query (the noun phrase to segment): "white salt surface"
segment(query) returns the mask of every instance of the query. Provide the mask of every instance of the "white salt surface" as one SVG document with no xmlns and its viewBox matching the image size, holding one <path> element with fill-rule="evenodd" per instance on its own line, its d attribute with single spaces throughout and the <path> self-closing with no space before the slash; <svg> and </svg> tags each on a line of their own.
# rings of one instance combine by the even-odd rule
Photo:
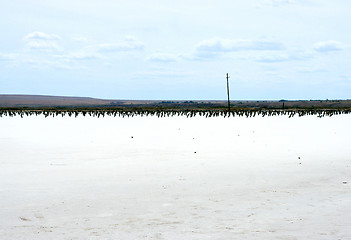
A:
<svg viewBox="0 0 351 240">
<path fill-rule="evenodd" d="M 177 117 L 167 118 L 145 117 L 124 118 L 60 117 L 51 118 L 37 117 L 0 117 L 0 240 L 23 239 L 180 239 L 184 240 L 207 239 L 296 239 L 300 240 L 351 239 L 351 156 L 350 152 L 351 116 L 342 115 L 323 118 L 312 116 L 290 118 L 285 117 L 225 118 L 193 118 Z"/>
</svg>

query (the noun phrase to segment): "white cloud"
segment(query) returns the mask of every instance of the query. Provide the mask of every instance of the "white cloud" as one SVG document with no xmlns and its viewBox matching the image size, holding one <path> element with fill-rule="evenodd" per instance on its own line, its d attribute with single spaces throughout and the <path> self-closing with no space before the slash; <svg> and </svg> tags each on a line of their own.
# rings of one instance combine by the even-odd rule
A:
<svg viewBox="0 0 351 240">
<path fill-rule="evenodd" d="M 50 59 L 42 58 L 34 56 L 23 55 L 22 58 L 21 60 L 20 58 L 20 63 L 29 66 L 30 68 L 37 69 L 46 69 L 58 64 L 58 63 L 51 60 Z"/>
<path fill-rule="evenodd" d="M 329 40 L 331 41 L 324 41 L 318 42 L 314 44 L 314 50 L 320 52 L 324 52 L 339 51 L 343 49 L 343 47 L 341 43 L 337 41 Z"/>
<path fill-rule="evenodd" d="M 313 74 L 318 73 L 324 73 L 328 71 L 325 69 L 320 68 L 316 67 L 312 67 L 308 66 L 310 67 L 301 67 L 296 69 L 297 72 L 302 73 L 309 73 Z"/>
<path fill-rule="evenodd" d="M 266 56 L 262 56 L 257 59 L 258 62 L 270 63 L 283 62 L 291 60 L 290 57 L 291 56 L 285 55 L 270 55 Z"/>
<path fill-rule="evenodd" d="M 57 43 L 57 41 L 61 39 L 58 35 L 54 34 L 48 34 L 41 32 L 34 32 L 25 36 L 24 39 L 27 43 L 27 49 L 29 50 L 33 50 L 52 51 L 56 51 L 61 49 Z"/>
<path fill-rule="evenodd" d="M 63 55 L 61 55 L 55 56 L 60 59 L 75 60 L 92 60 L 99 59 L 102 57 L 98 54 L 93 52 L 83 51 L 74 51 L 76 52 L 71 52 L 67 54 Z"/>
<path fill-rule="evenodd" d="M 60 48 L 57 43 L 49 41 L 31 41 L 27 43 L 27 48 L 30 50 L 44 50 L 48 51 L 59 50 Z"/>
<path fill-rule="evenodd" d="M 174 62 L 178 60 L 178 57 L 171 54 L 163 53 L 157 53 L 153 54 L 147 58 L 148 61 L 157 62 L 161 62 L 165 63 Z"/>
<path fill-rule="evenodd" d="M 115 43 L 106 43 L 95 46 L 96 49 L 101 52 L 109 52 L 128 51 L 138 51 L 143 50 L 145 46 L 143 42 L 139 41 L 134 37 L 130 36 L 126 36 L 128 37 L 125 37 L 124 41 L 119 42 Z"/>
<path fill-rule="evenodd" d="M 311 58 L 311 55 L 307 53 L 303 53 L 295 52 L 293 53 L 274 54 L 270 53 L 256 58 L 256 61 L 266 63 L 275 63 L 282 62 L 295 61 L 299 61 L 306 60 Z"/>
<path fill-rule="evenodd" d="M 280 50 L 284 49 L 284 45 L 279 42 L 268 41 L 264 40 L 257 40 L 235 39 L 228 39 L 214 38 L 216 39 L 205 40 L 199 43 L 195 49 L 199 52 L 212 52 L 219 53 L 223 52 L 246 51 L 265 51 L 269 50 L 271 51 Z"/>
<path fill-rule="evenodd" d="M 16 55 L 14 54 L 6 54 L 0 53 L 0 61 L 12 61 L 16 59 Z"/>
<path fill-rule="evenodd" d="M 182 55 L 182 59 L 193 61 L 210 61 L 218 58 L 222 55 L 218 52 L 202 51 L 196 51 L 192 54 L 188 55 Z"/>
<path fill-rule="evenodd" d="M 29 41 L 32 40 L 59 40 L 61 39 L 60 36 L 59 36 L 55 34 L 49 34 L 41 32 L 34 32 L 32 33 L 31 33 L 25 36 L 24 39 Z"/>
<path fill-rule="evenodd" d="M 193 60 L 212 60 L 218 58 L 222 56 L 226 53 L 236 52 L 243 51 L 241 52 L 248 51 L 258 51 L 262 52 L 269 51 L 277 51 L 285 49 L 284 44 L 274 41 L 260 40 L 238 39 L 229 39 L 216 38 L 202 41 L 196 45 L 195 51 L 192 55 L 183 57 L 184 59 Z"/>
<path fill-rule="evenodd" d="M 83 42 L 81 43 L 86 42 L 89 40 L 85 37 L 80 35 L 79 35 L 72 37 L 72 40 L 75 42 Z"/>
</svg>

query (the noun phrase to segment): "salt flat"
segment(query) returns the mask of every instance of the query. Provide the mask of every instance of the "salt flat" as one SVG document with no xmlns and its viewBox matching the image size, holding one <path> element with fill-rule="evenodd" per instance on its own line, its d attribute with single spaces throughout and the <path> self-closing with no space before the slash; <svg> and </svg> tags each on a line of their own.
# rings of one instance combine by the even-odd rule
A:
<svg viewBox="0 0 351 240">
<path fill-rule="evenodd" d="M 192 239 L 309 239 L 351 239 L 351 156 L 350 152 L 351 116 L 341 115 L 323 118 L 311 116 L 288 118 L 284 116 L 274 117 L 196 118 L 174 117 L 165 118 L 147 117 L 120 118 L 66 117 L 44 118 L 43 116 L 0 118 L 0 239 Z"/>
</svg>

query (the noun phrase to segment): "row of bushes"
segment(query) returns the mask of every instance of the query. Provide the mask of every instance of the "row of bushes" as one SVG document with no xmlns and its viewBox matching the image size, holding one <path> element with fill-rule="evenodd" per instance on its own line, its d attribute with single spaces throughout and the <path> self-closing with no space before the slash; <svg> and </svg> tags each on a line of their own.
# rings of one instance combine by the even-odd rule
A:
<svg viewBox="0 0 351 240">
<path fill-rule="evenodd" d="M 108 116 L 128 117 L 141 116 L 152 116 L 163 117 L 180 116 L 193 117 L 197 116 L 212 117 L 228 117 L 243 116 L 248 117 L 263 116 L 261 117 L 270 116 L 286 115 L 290 117 L 296 116 L 315 115 L 319 117 L 330 116 L 344 114 L 351 114 L 351 109 L 294 109 L 288 109 L 284 110 L 280 109 L 234 109 L 230 111 L 222 110 L 0 110 L 0 117 L 7 116 L 11 117 L 18 116 L 22 117 L 36 115 L 44 115 L 45 117 L 66 116 L 72 116 L 76 117 L 80 115 L 85 116 L 101 117 Z"/>
</svg>

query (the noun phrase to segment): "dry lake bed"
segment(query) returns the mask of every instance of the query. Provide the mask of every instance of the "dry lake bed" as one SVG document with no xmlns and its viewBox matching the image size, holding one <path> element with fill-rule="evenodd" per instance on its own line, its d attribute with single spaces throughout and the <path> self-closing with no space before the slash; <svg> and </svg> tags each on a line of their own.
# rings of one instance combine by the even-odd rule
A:
<svg viewBox="0 0 351 240">
<path fill-rule="evenodd" d="M 180 117 L 135 117 L 131 118 L 111 117 L 100 118 L 88 117 L 65 117 L 45 118 L 41 116 L 0 118 L 0 240 L 22 239 L 110 239 L 135 240 L 139 239 L 220 240 L 232 239 L 341 240 L 351 239 L 351 115 L 339 115 L 331 117 L 319 118 L 311 116 L 289 118 L 285 116 L 271 117 L 192 118 Z"/>
</svg>

